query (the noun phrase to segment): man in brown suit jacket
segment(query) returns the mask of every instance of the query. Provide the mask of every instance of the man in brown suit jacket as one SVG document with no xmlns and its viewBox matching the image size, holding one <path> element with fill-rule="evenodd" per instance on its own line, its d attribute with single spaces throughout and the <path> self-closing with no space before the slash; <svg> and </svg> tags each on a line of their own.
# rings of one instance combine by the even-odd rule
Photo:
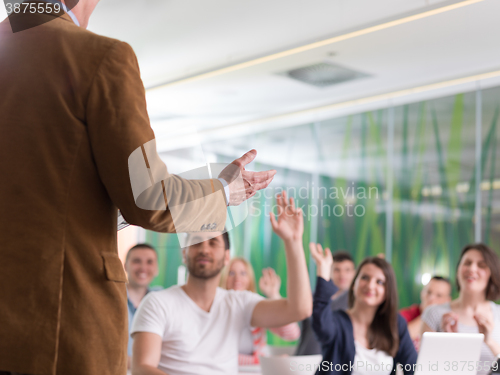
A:
<svg viewBox="0 0 500 375">
<path fill-rule="evenodd" d="M 197 200 L 197 211 L 190 210 L 190 217 L 180 218 L 174 223 L 169 209 L 156 211 L 138 208 L 134 199 L 128 168 L 128 157 L 136 150 L 154 139 L 146 109 L 145 94 L 135 54 L 128 44 L 91 33 L 84 28 L 98 0 L 80 0 L 70 15 L 43 12 L 14 14 L 0 24 L 0 239 L 0 371 L 37 375 L 118 375 L 126 373 L 127 317 L 125 275 L 116 251 L 117 207 L 129 223 L 160 232 L 174 232 L 177 225 L 189 231 L 223 230 L 226 214 L 226 200 L 222 183 L 218 180 L 185 180 L 173 175 L 165 176 L 163 191 L 169 190 L 168 204 L 177 206 Z M 244 166 L 256 156 L 252 150 L 231 165 L 240 172 L 246 191 L 238 191 L 229 180 L 230 204 L 237 204 L 269 184 L 275 171 L 254 173 L 245 171 Z M 154 151 L 149 149 L 149 170 L 166 170 Z M 13 32 L 9 22 L 15 22 L 19 32 Z M 46 3 L 33 1 L 39 10 Z M 77 18 L 80 28 L 71 17 Z"/>
</svg>

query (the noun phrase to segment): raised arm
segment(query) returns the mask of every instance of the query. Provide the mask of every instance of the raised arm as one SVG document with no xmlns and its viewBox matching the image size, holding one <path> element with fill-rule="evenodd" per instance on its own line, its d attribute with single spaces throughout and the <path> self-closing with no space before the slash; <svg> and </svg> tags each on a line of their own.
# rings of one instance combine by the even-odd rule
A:
<svg viewBox="0 0 500 375">
<path fill-rule="evenodd" d="M 331 270 L 333 259 L 329 247 L 324 250 L 320 244 L 310 243 L 309 247 L 311 255 L 316 263 L 317 276 L 317 282 L 313 302 L 313 312 L 312 327 L 318 338 L 321 343 L 331 342 L 337 333 L 338 324 L 334 318 L 330 306 L 332 295 L 336 293 L 338 289 L 330 280 Z"/>
<path fill-rule="evenodd" d="M 267 298 L 272 299 L 280 299 L 282 298 L 280 294 L 281 279 L 272 268 L 267 268 L 262 270 L 262 275 L 259 280 L 259 289 Z M 284 326 L 272 328 L 270 330 L 272 333 L 287 341 L 292 341 L 297 340 L 300 336 L 300 329 L 299 324 L 295 322 Z"/>
<path fill-rule="evenodd" d="M 287 199 L 286 193 L 284 192 L 277 197 L 278 213 L 278 219 L 271 213 L 270 218 L 273 229 L 278 236 L 284 240 L 288 274 L 287 285 L 287 299 L 265 300 L 258 303 L 253 312 L 251 322 L 251 326 L 267 328 L 277 327 L 302 320 L 311 315 L 312 307 L 312 297 L 304 251 L 302 244 L 303 224 L 303 214 L 300 208 L 295 207 L 293 198 Z"/>
<path fill-rule="evenodd" d="M 147 332 L 136 332 L 134 336 L 132 364 L 132 375 L 165 375 L 165 373 L 157 368 L 161 357 L 161 351 L 162 339 L 158 334 Z"/>
</svg>

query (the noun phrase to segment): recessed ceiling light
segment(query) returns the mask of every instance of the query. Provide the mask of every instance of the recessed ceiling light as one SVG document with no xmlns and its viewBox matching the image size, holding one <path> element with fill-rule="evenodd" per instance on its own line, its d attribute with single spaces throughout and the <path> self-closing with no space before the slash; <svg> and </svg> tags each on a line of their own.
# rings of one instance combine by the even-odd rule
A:
<svg viewBox="0 0 500 375">
<path fill-rule="evenodd" d="M 318 87 L 327 87 L 348 81 L 368 76 L 369 75 L 329 62 L 322 62 L 290 70 L 280 74 L 304 83 Z"/>
</svg>

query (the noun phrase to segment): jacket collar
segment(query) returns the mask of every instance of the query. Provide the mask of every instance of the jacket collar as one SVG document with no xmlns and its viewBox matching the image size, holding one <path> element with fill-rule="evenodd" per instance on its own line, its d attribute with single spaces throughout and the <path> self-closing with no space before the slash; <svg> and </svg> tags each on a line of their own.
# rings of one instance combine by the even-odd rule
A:
<svg viewBox="0 0 500 375">
<path fill-rule="evenodd" d="M 38 15 L 42 14 L 46 16 L 55 17 L 53 18 L 59 17 L 64 20 L 72 23 L 76 25 L 74 26 L 80 26 L 76 24 L 75 23 L 69 14 L 67 13 L 62 9 L 58 12 L 57 13 L 53 11 L 52 12 L 48 12 L 46 7 L 44 7 L 44 11 L 43 12 L 31 13 L 27 12 L 26 14 L 33 15 Z M 32 3 L 37 5 L 41 3 L 43 4 L 48 3 L 54 3 L 54 2 L 50 0 L 44 1 L 46 0 L 31 0 L 29 1 L 22 2 L 31 4 Z M 18 17 L 24 15 L 25 13 L 12 13 L 8 16 L 9 20 L 12 17 Z"/>
</svg>

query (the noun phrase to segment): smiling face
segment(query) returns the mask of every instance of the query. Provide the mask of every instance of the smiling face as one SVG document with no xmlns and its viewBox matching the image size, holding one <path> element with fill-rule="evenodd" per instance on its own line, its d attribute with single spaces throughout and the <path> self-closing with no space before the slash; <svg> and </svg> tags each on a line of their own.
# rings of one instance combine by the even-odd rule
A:
<svg viewBox="0 0 500 375">
<path fill-rule="evenodd" d="M 228 274 L 226 284 L 226 289 L 243 290 L 250 290 L 250 286 L 251 280 L 246 265 L 242 262 L 237 260 L 232 262 Z"/>
<path fill-rule="evenodd" d="M 183 250 L 184 261 L 188 269 L 190 277 L 193 277 L 201 279 L 210 279 L 218 276 L 225 265 L 229 263 L 229 258 L 230 256 L 229 249 L 226 250 L 224 240 L 221 233 L 217 234 L 211 233 L 199 233 L 191 235 L 189 242 L 194 244 Z"/>
<path fill-rule="evenodd" d="M 353 261 L 347 260 L 338 262 L 334 262 L 332 266 L 332 281 L 341 291 L 348 290 L 356 272 Z"/>
<path fill-rule="evenodd" d="M 448 282 L 443 280 L 431 279 L 431 281 L 422 289 L 421 294 L 421 302 L 420 306 L 422 312 L 424 310 L 429 306 L 436 304 L 442 304 L 451 301 L 451 286 Z"/>
<path fill-rule="evenodd" d="M 373 307 L 381 305 L 385 299 L 385 289 L 386 278 L 383 271 L 374 264 L 369 263 L 362 266 L 354 283 L 353 290 L 355 301 L 358 304 Z"/>
<path fill-rule="evenodd" d="M 125 264 L 125 269 L 127 273 L 130 287 L 147 287 L 158 273 L 157 255 L 155 251 L 149 248 L 136 248 L 131 251 Z"/>
<path fill-rule="evenodd" d="M 461 292 L 472 293 L 479 293 L 486 294 L 486 289 L 491 275 L 491 271 L 486 262 L 481 252 L 475 249 L 471 249 L 464 254 L 459 264 L 457 272 L 457 279 Z"/>
</svg>

